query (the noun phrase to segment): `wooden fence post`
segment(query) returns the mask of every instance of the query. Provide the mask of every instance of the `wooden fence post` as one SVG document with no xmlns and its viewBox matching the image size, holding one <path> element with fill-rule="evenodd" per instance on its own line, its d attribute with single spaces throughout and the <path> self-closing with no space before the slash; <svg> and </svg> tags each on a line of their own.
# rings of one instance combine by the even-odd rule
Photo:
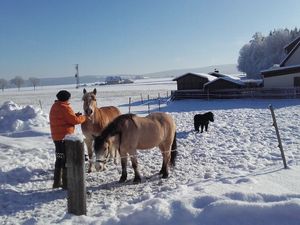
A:
<svg viewBox="0 0 300 225">
<path fill-rule="evenodd" d="M 67 138 L 65 139 L 66 153 L 66 158 L 67 176 L 68 198 L 68 212 L 77 215 L 86 215 L 87 210 L 86 209 L 86 196 L 85 173 L 85 167 L 84 146 L 82 141 L 78 140 L 72 140 Z"/>
<path fill-rule="evenodd" d="M 40 99 L 39 102 L 39 104 L 42 111 L 43 107 L 42 109 L 42 103 Z"/>
<path fill-rule="evenodd" d="M 160 111 L 161 110 L 160 103 L 160 99 L 158 99 L 158 110 Z"/>
<path fill-rule="evenodd" d="M 129 114 L 131 111 L 131 97 L 129 97 Z"/>
<path fill-rule="evenodd" d="M 284 168 L 286 169 L 288 168 L 287 165 L 284 152 L 283 149 L 281 140 L 277 124 L 275 115 L 274 110 L 272 105 L 269 105 L 269 108 L 271 112 L 273 120 L 273 125 L 275 128 L 278 141 L 279 145 L 277 146 L 280 148 L 282 160 L 283 160 Z"/>
</svg>

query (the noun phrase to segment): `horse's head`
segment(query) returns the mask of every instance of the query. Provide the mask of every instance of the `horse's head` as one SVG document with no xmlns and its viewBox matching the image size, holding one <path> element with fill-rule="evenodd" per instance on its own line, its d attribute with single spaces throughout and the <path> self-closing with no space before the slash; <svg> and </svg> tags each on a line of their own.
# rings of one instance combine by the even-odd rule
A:
<svg viewBox="0 0 300 225">
<path fill-rule="evenodd" d="M 96 158 L 96 161 L 95 166 L 97 171 L 101 171 L 106 169 L 106 164 L 109 159 L 110 153 L 110 141 L 108 138 L 106 139 L 101 136 L 99 136 L 95 138 L 94 143 L 94 150 Z"/>
<path fill-rule="evenodd" d="M 97 107 L 96 96 L 97 91 L 96 88 L 91 92 L 87 92 L 86 89 L 83 89 L 83 95 L 82 99 L 84 103 L 83 104 L 83 108 L 85 115 L 89 116 L 90 117 L 92 116 L 96 107 Z"/>
<path fill-rule="evenodd" d="M 214 122 L 214 114 L 211 112 L 209 112 L 209 121 Z"/>
</svg>

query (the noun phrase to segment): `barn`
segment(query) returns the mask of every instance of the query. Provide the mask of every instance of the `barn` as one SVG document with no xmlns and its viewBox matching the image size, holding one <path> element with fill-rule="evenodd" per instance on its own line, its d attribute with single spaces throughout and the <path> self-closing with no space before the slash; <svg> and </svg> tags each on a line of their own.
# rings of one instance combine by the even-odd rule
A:
<svg viewBox="0 0 300 225">
<path fill-rule="evenodd" d="M 261 71 L 261 73 L 264 79 L 264 87 L 267 88 L 289 88 L 300 87 L 300 36 L 293 41 L 285 47 L 285 51 L 287 54 L 286 58 L 285 58 L 279 66 L 275 67 L 273 67 L 267 70 Z"/>
<path fill-rule="evenodd" d="M 177 90 L 193 90 L 198 89 L 202 90 L 205 84 L 217 78 L 213 76 L 208 74 L 202 73 L 187 73 L 185 74 L 180 76 L 173 79 L 173 81 L 176 81 L 177 83 Z"/>
<path fill-rule="evenodd" d="M 241 80 L 232 78 L 228 76 L 223 76 L 225 77 L 220 77 L 205 84 L 204 85 L 204 89 L 207 90 L 214 90 L 231 89 L 239 89 L 245 87 L 245 84 Z"/>
</svg>

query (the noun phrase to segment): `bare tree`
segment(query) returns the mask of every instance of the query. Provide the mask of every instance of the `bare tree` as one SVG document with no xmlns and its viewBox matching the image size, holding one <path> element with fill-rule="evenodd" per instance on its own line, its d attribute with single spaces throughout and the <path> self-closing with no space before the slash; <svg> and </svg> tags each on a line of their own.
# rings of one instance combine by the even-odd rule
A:
<svg viewBox="0 0 300 225">
<path fill-rule="evenodd" d="M 32 84 L 34 88 L 34 92 L 36 87 L 40 82 L 40 79 L 34 77 L 30 77 L 29 80 Z"/>
<path fill-rule="evenodd" d="M 10 80 L 10 84 L 11 83 L 18 87 L 18 91 L 20 91 L 20 87 L 24 84 L 24 81 L 22 77 L 18 76 L 16 76 L 16 77 Z"/>
<path fill-rule="evenodd" d="M 2 90 L 3 93 L 5 87 L 7 86 L 8 82 L 4 79 L 0 79 L 0 87 Z"/>
</svg>

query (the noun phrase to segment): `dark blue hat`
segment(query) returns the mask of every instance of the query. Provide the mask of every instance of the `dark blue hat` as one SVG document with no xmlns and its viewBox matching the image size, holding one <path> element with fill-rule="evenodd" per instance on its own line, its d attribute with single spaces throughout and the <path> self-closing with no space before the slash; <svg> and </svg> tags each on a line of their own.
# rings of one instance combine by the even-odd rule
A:
<svg viewBox="0 0 300 225">
<path fill-rule="evenodd" d="M 62 90 L 58 92 L 56 96 L 59 101 L 68 101 L 70 99 L 71 95 L 68 91 L 64 90 Z"/>
</svg>

